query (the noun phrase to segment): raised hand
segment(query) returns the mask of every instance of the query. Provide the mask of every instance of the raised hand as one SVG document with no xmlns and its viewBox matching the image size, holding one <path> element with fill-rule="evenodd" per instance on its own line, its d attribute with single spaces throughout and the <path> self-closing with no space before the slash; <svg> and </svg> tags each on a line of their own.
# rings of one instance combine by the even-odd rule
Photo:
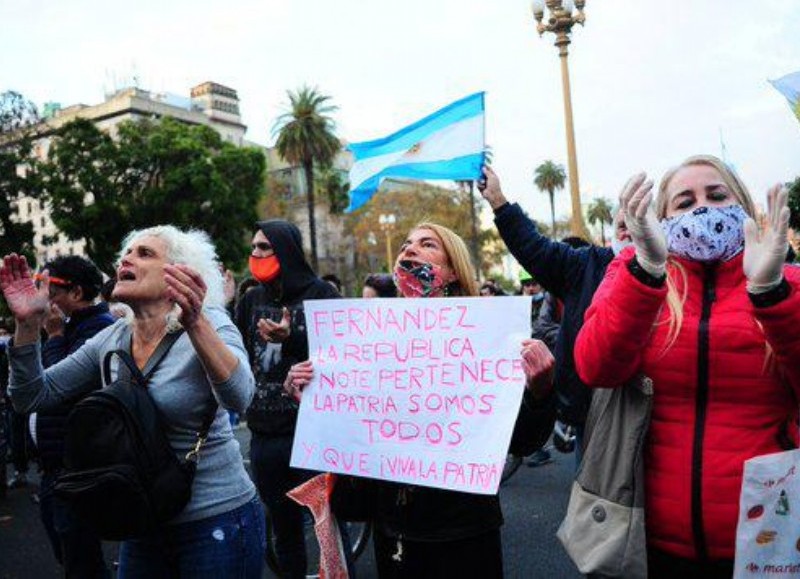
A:
<svg viewBox="0 0 800 579">
<path fill-rule="evenodd" d="M 664 233 L 652 207 L 653 195 L 652 191 L 653 181 L 647 179 L 647 175 L 643 172 L 630 178 L 624 187 L 620 197 L 620 202 L 624 215 L 624 220 L 636 250 L 637 259 L 644 270 L 657 278 L 665 274 L 667 255 L 667 247 Z"/>
<path fill-rule="evenodd" d="M 777 286 L 783 278 L 783 267 L 788 249 L 787 235 L 790 211 L 787 205 L 788 191 L 779 183 L 768 190 L 768 208 L 764 228 L 760 231 L 753 218 L 748 218 L 744 223 L 745 243 L 743 262 L 744 273 L 747 278 L 747 290 L 752 293 L 763 293 Z"/>
<path fill-rule="evenodd" d="M 194 327 L 202 316 L 202 308 L 206 293 L 207 287 L 200 274 L 189 266 L 181 264 L 164 264 L 164 277 L 166 285 L 166 296 L 180 307 L 181 311 L 179 318 L 181 324 L 188 332 Z"/>
<path fill-rule="evenodd" d="M 499 179 L 494 171 L 489 166 L 485 165 L 482 168 L 484 178 L 478 181 L 478 189 L 483 197 L 488 201 L 492 209 L 496 209 L 508 202 L 501 189 Z"/>
<path fill-rule="evenodd" d="M 34 324 L 39 328 L 48 310 L 49 302 L 49 276 L 46 271 L 42 274 L 40 286 L 36 287 L 25 257 L 13 253 L 4 257 L 2 267 L 0 267 L 0 287 L 7 303 L 18 324 Z"/>
</svg>

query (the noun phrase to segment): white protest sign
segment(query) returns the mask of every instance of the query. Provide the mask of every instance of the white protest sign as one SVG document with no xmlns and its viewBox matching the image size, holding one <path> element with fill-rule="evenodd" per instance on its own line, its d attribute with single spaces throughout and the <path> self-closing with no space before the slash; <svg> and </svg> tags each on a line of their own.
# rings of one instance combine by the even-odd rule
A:
<svg viewBox="0 0 800 579">
<path fill-rule="evenodd" d="M 496 493 L 525 383 L 520 351 L 522 340 L 530 336 L 530 297 L 494 297 L 484 298 L 311 300 L 304 303 L 310 357 L 315 369 L 314 380 L 303 392 L 291 461 L 294 467 L 484 494 Z"/>
</svg>

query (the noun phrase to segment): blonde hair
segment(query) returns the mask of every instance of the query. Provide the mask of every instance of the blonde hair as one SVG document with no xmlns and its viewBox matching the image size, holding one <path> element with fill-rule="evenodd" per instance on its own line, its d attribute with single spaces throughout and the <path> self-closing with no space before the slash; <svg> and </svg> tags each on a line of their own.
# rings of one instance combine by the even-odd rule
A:
<svg viewBox="0 0 800 579">
<path fill-rule="evenodd" d="M 441 225 L 429 222 L 423 222 L 416 225 L 411 231 L 426 229 L 435 232 L 442 241 L 445 252 L 456 276 L 457 290 L 454 295 L 467 296 L 479 296 L 479 291 L 474 268 L 466 244 L 460 236 L 450 229 Z"/>
<path fill-rule="evenodd" d="M 658 193 L 655 203 L 655 212 L 660 221 L 665 218 L 668 207 L 669 197 L 667 190 L 674 176 L 682 169 L 693 166 L 707 166 L 713 168 L 719 173 L 727 187 L 749 217 L 755 218 L 756 214 L 755 206 L 751 196 L 746 186 L 732 168 L 719 158 L 711 155 L 696 155 L 688 158 L 679 165 L 668 170 L 661 179 Z M 667 275 L 667 285 L 668 291 L 666 300 L 669 313 L 668 322 L 669 326 L 664 349 L 666 351 L 676 340 L 683 323 L 683 308 L 687 297 L 688 285 L 686 271 L 680 263 L 670 257 L 667 261 L 671 268 L 676 270 L 682 275 L 683 285 L 683 292 L 679 293 L 678 289 L 671 276 Z"/>
</svg>

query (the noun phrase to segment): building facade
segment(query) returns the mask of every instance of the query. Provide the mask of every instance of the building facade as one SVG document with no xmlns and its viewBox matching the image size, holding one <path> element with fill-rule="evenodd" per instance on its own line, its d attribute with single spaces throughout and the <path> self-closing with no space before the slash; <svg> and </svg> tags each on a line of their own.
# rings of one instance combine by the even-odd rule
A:
<svg viewBox="0 0 800 579">
<path fill-rule="evenodd" d="M 115 137 L 119 123 L 126 121 L 170 117 L 189 124 L 209 126 L 217 131 L 224 140 L 238 146 L 255 146 L 245 140 L 246 126 L 241 121 L 238 95 L 234 89 L 209 81 L 193 87 L 188 98 L 166 93 L 155 93 L 135 87 L 124 88 L 106 96 L 105 102 L 95 105 L 78 104 L 63 108 L 54 103 L 47 103 L 40 137 L 34 147 L 34 154 L 41 159 L 47 158 L 51 143 L 51 136 L 58 128 L 75 119 L 82 118 L 90 120 L 100 129 Z M 18 219 L 33 223 L 37 264 L 41 264 L 60 255 L 83 254 L 85 244 L 82 240 L 71 241 L 58 231 L 50 217 L 50 210 L 46 203 L 26 198 L 21 198 L 17 201 Z"/>
</svg>

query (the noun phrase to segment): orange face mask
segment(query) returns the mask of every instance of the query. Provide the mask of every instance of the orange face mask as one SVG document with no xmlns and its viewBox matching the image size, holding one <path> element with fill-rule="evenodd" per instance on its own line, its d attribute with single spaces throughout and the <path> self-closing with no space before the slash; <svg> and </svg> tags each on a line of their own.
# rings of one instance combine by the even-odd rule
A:
<svg viewBox="0 0 800 579">
<path fill-rule="evenodd" d="M 272 255 L 267 257 L 256 257 L 251 255 L 249 258 L 249 268 L 251 273 L 256 280 L 263 283 L 268 283 L 275 279 L 281 271 L 280 264 L 276 255 Z"/>
</svg>

